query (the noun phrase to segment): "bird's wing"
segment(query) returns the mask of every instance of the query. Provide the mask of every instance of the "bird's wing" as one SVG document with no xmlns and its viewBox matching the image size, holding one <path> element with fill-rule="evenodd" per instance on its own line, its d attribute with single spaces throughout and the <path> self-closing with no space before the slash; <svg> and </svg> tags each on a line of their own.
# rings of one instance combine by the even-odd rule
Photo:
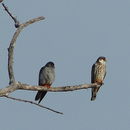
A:
<svg viewBox="0 0 130 130">
<path fill-rule="evenodd" d="M 45 70 L 45 66 L 41 68 L 39 74 L 39 85 L 42 85 L 46 83 L 46 77 L 45 79 L 46 75 L 45 77 L 46 73 Z"/>
<path fill-rule="evenodd" d="M 95 73 L 95 64 L 92 65 L 91 74 L 91 83 L 94 83 L 95 79 L 95 75 L 94 77 Z"/>
<path fill-rule="evenodd" d="M 105 69 L 104 79 L 106 76 L 106 72 L 107 74 L 106 69 L 106 65 L 104 69 Z"/>
</svg>

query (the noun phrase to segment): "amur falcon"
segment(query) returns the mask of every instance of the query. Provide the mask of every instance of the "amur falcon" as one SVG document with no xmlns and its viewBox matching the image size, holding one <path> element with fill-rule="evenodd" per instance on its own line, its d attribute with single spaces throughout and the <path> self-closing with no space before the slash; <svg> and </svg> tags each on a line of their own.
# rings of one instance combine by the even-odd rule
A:
<svg viewBox="0 0 130 130">
<path fill-rule="evenodd" d="M 94 88 L 92 88 L 92 92 L 91 101 L 95 100 L 96 98 L 97 93 L 99 89 L 103 84 L 104 79 L 106 75 L 106 58 L 102 56 L 100 57 L 99 57 L 95 63 L 96 64 L 93 64 L 91 72 L 91 83 L 96 83 L 100 85 L 100 87 Z"/>
<path fill-rule="evenodd" d="M 40 69 L 39 76 L 39 86 L 48 86 L 46 87 L 50 88 L 52 83 L 54 82 L 55 78 L 55 66 L 53 62 L 48 62 L 47 64 Z M 38 103 L 40 103 L 42 99 L 43 99 L 47 92 L 48 91 L 38 91 L 35 97 L 36 102 L 38 100 L 39 100 Z"/>
</svg>

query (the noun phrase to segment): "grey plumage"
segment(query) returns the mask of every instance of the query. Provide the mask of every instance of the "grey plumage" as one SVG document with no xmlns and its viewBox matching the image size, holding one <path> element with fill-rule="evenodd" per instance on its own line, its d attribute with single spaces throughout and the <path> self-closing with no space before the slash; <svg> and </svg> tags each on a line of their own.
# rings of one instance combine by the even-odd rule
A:
<svg viewBox="0 0 130 130">
<path fill-rule="evenodd" d="M 47 64 L 40 69 L 39 76 L 39 86 L 42 86 L 47 85 L 49 88 L 54 81 L 55 79 L 55 67 L 53 62 L 48 62 Z M 39 100 L 38 104 L 39 103 L 40 103 L 42 99 L 43 99 L 47 92 L 48 91 L 38 91 L 35 98 L 36 101 Z"/>
</svg>

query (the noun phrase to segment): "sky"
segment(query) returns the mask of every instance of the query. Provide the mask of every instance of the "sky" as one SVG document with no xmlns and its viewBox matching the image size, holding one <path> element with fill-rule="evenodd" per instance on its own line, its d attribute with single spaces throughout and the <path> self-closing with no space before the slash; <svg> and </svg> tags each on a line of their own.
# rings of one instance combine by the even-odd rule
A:
<svg viewBox="0 0 130 130">
<path fill-rule="evenodd" d="M 130 59 L 129 61 L 130 39 L 130 0 L 50 0 L 29 1 L 21 0 L 23 1 L 12 0 L 14 1 L 6 0 L 4 2 L 21 23 L 33 18 L 44 16 L 45 20 L 33 24 L 25 28 L 18 37 L 15 49 L 14 64 L 14 71 L 16 80 L 25 83 L 32 85 L 38 85 L 38 74 L 41 67 L 45 65 L 49 61 L 54 61 L 56 68 L 56 78 L 54 84 L 51 86 L 59 87 L 57 86 L 76 85 L 90 83 L 91 66 L 99 56 L 105 56 L 107 59 L 107 74 L 103 85 L 99 91 L 95 101 L 90 101 L 91 95 L 91 89 L 74 91 L 75 92 L 48 92 L 41 104 L 43 105 L 64 113 L 64 115 L 60 115 L 30 104 L 19 102 L 0 97 L 0 126 L 2 130 L 34 130 L 39 129 L 52 130 L 60 130 L 58 129 L 67 130 L 112 130 L 130 130 L 130 104 L 129 100 L 130 98 L 129 73 Z M 0 5 L 0 35 L 1 33 L 0 42 L 0 70 L 1 74 L 0 83 L 0 88 L 3 88 L 7 86 L 9 82 L 8 76 L 7 63 L 8 54 L 7 49 L 15 30 L 14 24 L 12 20 Z M 36 94 L 36 92 L 19 90 L 10 94 L 10 96 L 33 101 Z"/>
</svg>

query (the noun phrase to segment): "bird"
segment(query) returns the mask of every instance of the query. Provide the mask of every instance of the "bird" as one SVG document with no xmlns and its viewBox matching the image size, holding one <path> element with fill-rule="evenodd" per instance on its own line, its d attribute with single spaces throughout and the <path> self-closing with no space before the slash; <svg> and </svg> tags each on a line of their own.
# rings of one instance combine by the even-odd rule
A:
<svg viewBox="0 0 130 130">
<path fill-rule="evenodd" d="M 50 88 L 55 79 L 55 67 L 54 63 L 50 61 L 51 62 L 49 62 L 44 66 L 40 69 L 39 76 L 39 86 L 48 86 L 46 87 Z M 47 91 L 38 91 L 35 97 L 35 101 L 39 100 L 38 103 L 39 104 L 44 97 L 46 95 Z"/>
<path fill-rule="evenodd" d="M 106 60 L 107 62 L 106 57 L 100 56 L 97 60 L 92 66 L 91 73 L 91 83 L 96 83 L 101 86 L 94 88 L 91 89 L 92 96 L 91 97 L 91 101 L 94 101 L 96 98 L 97 93 L 102 85 L 105 84 L 103 82 L 106 75 Z"/>
</svg>

